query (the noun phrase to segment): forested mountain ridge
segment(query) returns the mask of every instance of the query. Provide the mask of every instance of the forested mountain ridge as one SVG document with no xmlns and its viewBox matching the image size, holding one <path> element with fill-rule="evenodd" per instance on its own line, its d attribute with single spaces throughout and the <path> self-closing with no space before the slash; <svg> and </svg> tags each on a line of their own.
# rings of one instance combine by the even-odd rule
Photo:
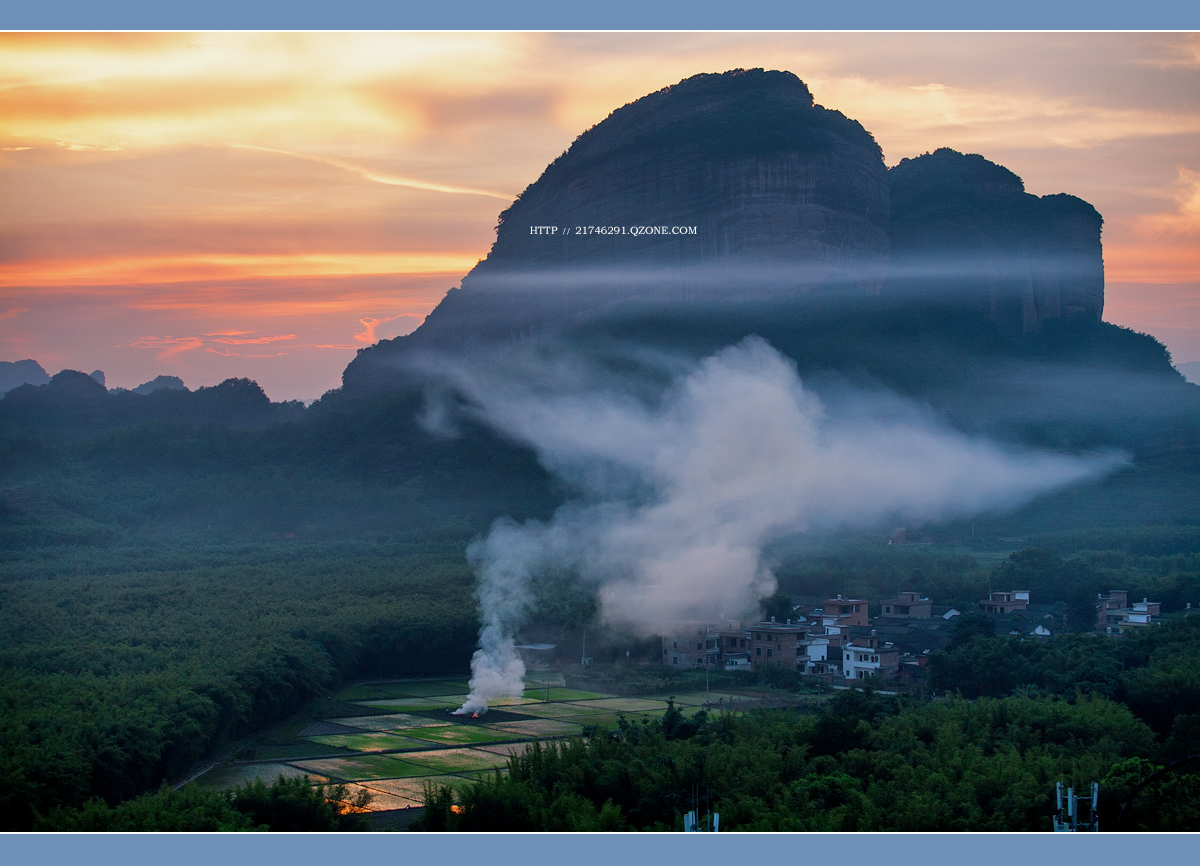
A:
<svg viewBox="0 0 1200 866">
<path fill-rule="evenodd" d="M 258 384 L 248 379 L 229 379 L 216 386 L 199 388 L 195 391 L 172 387 L 160 387 L 146 393 L 139 391 L 110 391 L 94 378 L 78 371 L 62 370 L 43 385 L 22 384 L 0 397 L 0 436 L 46 435 L 58 439 L 86 438 L 113 430 L 164 422 L 192 424 L 212 424 L 235 429 L 261 429 L 271 424 L 297 419 L 303 415 L 304 405 L 297 401 L 272 403 Z"/>
</svg>

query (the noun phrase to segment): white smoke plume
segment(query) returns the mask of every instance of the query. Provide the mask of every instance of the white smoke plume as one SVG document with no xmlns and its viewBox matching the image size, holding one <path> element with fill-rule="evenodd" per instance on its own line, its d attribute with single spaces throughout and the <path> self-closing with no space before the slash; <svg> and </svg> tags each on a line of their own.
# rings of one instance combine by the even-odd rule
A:
<svg viewBox="0 0 1200 866">
<path fill-rule="evenodd" d="M 580 490 L 580 498 L 561 507 L 550 522 L 501 520 L 468 551 L 480 579 L 478 596 L 483 624 L 465 711 L 485 711 L 489 700 L 522 693 L 524 668 L 513 642 L 529 611 L 531 579 L 539 575 L 567 575 L 597 586 L 605 620 L 652 632 L 671 619 L 737 619 L 756 610 L 757 600 L 775 589 L 775 578 L 763 562 L 763 546 L 786 535 L 878 526 L 894 520 L 931 521 L 1015 507 L 1045 491 L 1106 472 L 1116 463 L 1116 457 L 1081 457 L 1020 451 L 952 430 L 895 397 L 840 401 L 835 412 L 802 384 L 793 364 L 762 339 L 752 337 L 672 374 L 664 392 L 639 397 L 578 362 L 541 360 L 520 373 L 456 369 L 453 380 L 476 414 L 503 435 L 534 447 L 545 466 Z"/>
</svg>

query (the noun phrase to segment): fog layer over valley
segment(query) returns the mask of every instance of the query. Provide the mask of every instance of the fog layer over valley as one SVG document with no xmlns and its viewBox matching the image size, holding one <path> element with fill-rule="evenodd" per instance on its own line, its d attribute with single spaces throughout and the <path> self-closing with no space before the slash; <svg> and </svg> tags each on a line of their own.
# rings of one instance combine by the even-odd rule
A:
<svg viewBox="0 0 1200 866">
<path fill-rule="evenodd" d="M 468 552 L 480 578 L 481 647 L 473 660 L 472 696 L 465 709 L 484 709 L 490 698 L 521 693 L 524 669 L 512 645 L 530 610 L 533 578 L 579 579 L 597 588 L 605 621 L 651 634 L 673 619 L 745 619 L 775 587 L 774 577 L 763 561 L 763 546 L 787 534 L 882 527 L 887 521 L 939 521 L 1014 507 L 1047 490 L 1105 473 L 1118 463 L 1116 455 L 1079 457 L 1019 450 L 955 431 L 893 395 L 840 394 L 836 413 L 801 382 L 794 364 L 763 340 L 751 337 L 695 363 L 645 354 L 668 383 L 658 394 L 634 376 L 601 369 L 595 361 L 548 346 L 475 367 L 461 362 L 425 360 L 427 370 L 442 367 L 467 404 L 459 409 L 487 423 L 503 436 L 533 447 L 544 465 L 578 493 L 547 522 L 499 520 Z M 428 416 L 442 432 L 452 435 L 453 416 L 442 393 Z"/>
</svg>

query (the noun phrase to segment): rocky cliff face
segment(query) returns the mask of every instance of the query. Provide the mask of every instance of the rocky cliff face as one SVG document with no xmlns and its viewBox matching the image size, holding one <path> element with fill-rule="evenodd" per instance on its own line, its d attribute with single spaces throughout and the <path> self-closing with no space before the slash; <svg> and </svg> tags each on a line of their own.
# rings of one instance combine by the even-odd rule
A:
<svg viewBox="0 0 1200 866">
<path fill-rule="evenodd" d="M 695 76 L 616 110 L 607 119 L 586 132 L 501 214 L 493 249 L 406 344 L 458 348 L 493 339 L 518 339 L 592 317 L 628 299 L 680 302 L 800 293 L 828 286 L 855 293 L 878 293 L 888 248 L 888 188 L 882 154 L 872 137 L 855 121 L 814 104 L 807 86 L 790 72 L 739 71 Z"/>
<path fill-rule="evenodd" d="M 343 376 L 348 386 L 392 375 L 388 359 L 414 349 L 460 351 L 482 346 L 511 344 L 605 316 L 651 306 L 695 311 L 715 302 L 779 301 L 811 295 L 937 299 L 960 309 L 967 306 L 1017 334 L 1037 331 L 1049 319 L 1099 319 L 1104 305 L 1099 213 L 1072 195 L 1028 195 L 1019 176 L 981 157 L 942 149 L 886 170 L 876 141 L 856 122 L 815 104 L 807 86 L 791 73 L 739 70 L 691 77 L 621 108 L 586 132 L 501 214 L 493 249 L 413 334 L 362 351 Z"/>
<path fill-rule="evenodd" d="M 1101 241 L 1102 218 L 1090 204 L 1073 196 L 1060 194 L 1038 197 L 1027 193 L 1019 176 L 979 156 L 941 149 L 914 159 L 906 159 L 888 172 L 891 197 L 891 260 L 885 293 L 929 297 L 970 305 L 1010 331 L 1028 333 L 1039 330 L 1047 319 L 1100 319 L 1103 311 L 1104 280 Z"/>
</svg>

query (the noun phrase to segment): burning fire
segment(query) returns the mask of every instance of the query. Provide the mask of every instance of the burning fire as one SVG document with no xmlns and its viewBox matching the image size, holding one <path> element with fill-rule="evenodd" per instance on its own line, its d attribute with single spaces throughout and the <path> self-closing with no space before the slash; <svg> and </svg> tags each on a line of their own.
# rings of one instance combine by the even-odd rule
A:
<svg viewBox="0 0 1200 866">
<path fill-rule="evenodd" d="M 461 814 L 465 813 L 465 806 L 455 804 L 450 807 L 452 813 Z"/>
</svg>

